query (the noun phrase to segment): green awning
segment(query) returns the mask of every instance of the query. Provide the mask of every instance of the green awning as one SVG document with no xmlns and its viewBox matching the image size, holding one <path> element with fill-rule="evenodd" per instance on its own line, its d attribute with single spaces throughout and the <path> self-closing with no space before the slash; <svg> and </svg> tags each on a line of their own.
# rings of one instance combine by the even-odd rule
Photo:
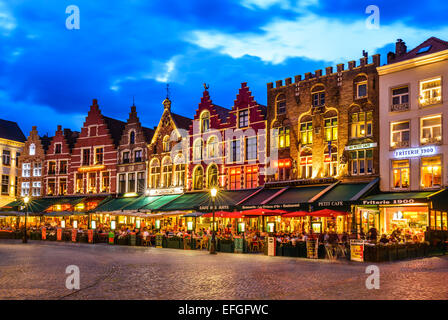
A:
<svg viewBox="0 0 448 320">
<path fill-rule="evenodd" d="M 109 212 L 122 210 L 125 206 L 130 205 L 137 198 L 133 198 L 127 197 L 125 198 L 114 198 L 106 202 L 100 204 L 99 206 L 92 211 L 96 212 Z"/>
<path fill-rule="evenodd" d="M 432 209 L 437 211 L 441 211 L 448 212 L 448 188 L 443 190 L 439 192 L 433 193 L 430 197 L 430 198 L 432 202 Z"/>
<path fill-rule="evenodd" d="M 362 198 L 359 202 L 359 204 L 366 205 L 381 205 L 406 204 L 422 202 L 428 202 L 431 195 L 432 195 L 436 192 L 432 191 L 432 192 L 425 191 L 423 192 L 398 192 L 384 193 L 380 193 Z"/>
<path fill-rule="evenodd" d="M 300 208 L 304 209 L 308 209 L 308 202 L 314 197 L 328 187 L 327 185 L 321 185 L 319 186 L 308 186 L 294 187 L 288 188 L 281 193 L 265 205 L 263 206 L 266 208 L 272 207 L 285 209 L 292 208 L 296 209 Z"/>
<path fill-rule="evenodd" d="M 2 207 L 2 210 L 6 210 L 22 206 L 24 206 L 24 202 L 21 200 L 17 200 L 13 201 L 9 203 Z"/>
<path fill-rule="evenodd" d="M 160 210 L 163 206 L 180 197 L 180 195 L 165 195 L 163 196 L 162 196 L 158 199 L 141 208 L 140 207 L 140 211 L 148 210 L 152 211 L 156 210 Z"/>
<path fill-rule="evenodd" d="M 320 197 L 313 203 L 314 209 L 318 210 L 324 208 L 345 209 L 349 209 L 350 204 L 355 204 L 361 197 L 371 190 L 379 181 L 375 180 L 368 183 L 342 183 L 338 184 L 331 189 Z"/>
<path fill-rule="evenodd" d="M 68 204 L 73 206 L 83 201 L 87 197 L 81 197 L 75 196 L 77 197 L 67 197 L 57 198 L 57 199 L 53 204 L 53 205 L 57 205 Z"/>
<path fill-rule="evenodd" d="M 218 191 L 215 201 L 215 210 L 233 210 L 237 204 L 247 198 L 259 189 L 246 189 L 242 190 L 223 190 Z M 206 197 L 204 202 L 200 205 L 199 210 L 210 212 L 212 210 L 213 204 L 211 197 Z"/>
<path fill-rule="evenodd" d="M 272 189 L 259 189 L 257 190 L 258 192 L 245 201 L 239 204 L 240 207 L 241 205 L 241 209 L 250 209 L 256 207 L 261 207 L 260 204 L 268 199 L 273 196 L 281 190 L 286 188 L 274 188 Z"/>
<path fill-rule="evenodd" d="M 201 204 L 208 200 L 210 196 L 208 192 L 197 192 L 193 193 L 186 193 L 177 198 L 173 201 L 168 203 L 159 209 L 163 211 L 186 210 L 197 210 Z"/>
<path fill-rule="evenodd" d="M 161 197 L 162 196 L 140 196 L 140 197 L 136 199 L 131 203 L 122 208 L 122 210 L 138 210 L 151 203 L 155 201 Z"/>
<path fill-rule="evenodd" d="M 47 209 L 54 204 L 57 199 L 53 198 L 43 198 L 41 199 L 31 200 L 28 205 L 28 212 L 38 213 L 43 212 Z M 25 209 L 21 210 L 24 211 Z"/>
</svg>

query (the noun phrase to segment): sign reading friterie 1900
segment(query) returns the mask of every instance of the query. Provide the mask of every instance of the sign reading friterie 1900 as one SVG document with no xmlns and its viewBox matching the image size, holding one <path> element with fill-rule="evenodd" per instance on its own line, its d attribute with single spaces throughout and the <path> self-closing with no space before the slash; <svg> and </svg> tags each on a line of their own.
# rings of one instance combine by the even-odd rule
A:
<svg viewBox="0 0 448 320">
<path fill-rule="evenodd" d="M 437 150 L 436 146 L 426 146 L 424 147 L 417 148 L 399 149 L 394 151 L 393 154 L 394 158 L 407 158 L 424 156 L 436 154 Z"/>
</svg>

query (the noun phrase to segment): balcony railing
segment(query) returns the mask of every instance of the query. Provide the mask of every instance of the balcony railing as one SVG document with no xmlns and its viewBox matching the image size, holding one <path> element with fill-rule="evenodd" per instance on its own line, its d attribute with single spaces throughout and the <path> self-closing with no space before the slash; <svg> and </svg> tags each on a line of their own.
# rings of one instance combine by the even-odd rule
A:
<svg viewBox="0 0 448 320">
<path fill-rule="evenodd" d="M 421 140 L 421 144 L 437 144 L 441 143 L 442 139 L 441 137 L 433 137 L 429 138 L 422 138 Z"/>
<path fill-rule="evenodd" d="M 439 97 L 427 98 L 420 98 L 419 100 L 420 106 L 424 107 L 425 106 L 441 103 L 441 96 L 437 96 Z"/>
</svg>

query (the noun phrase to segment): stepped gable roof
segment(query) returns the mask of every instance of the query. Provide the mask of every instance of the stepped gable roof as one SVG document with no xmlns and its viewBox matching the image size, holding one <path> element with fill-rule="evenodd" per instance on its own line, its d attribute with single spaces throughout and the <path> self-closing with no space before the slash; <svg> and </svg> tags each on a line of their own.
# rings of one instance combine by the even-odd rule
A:
<svg viewBox="0 0 448 320">
<path fill-rule="evenodd" d="M 115 146 L 118 146 L 120 142 L 121 137 L 126 124 L 125 122 L 115 119 L 109 117 L 103 116 L 104 119 L 111 135 L 114 142 Z"/>
<path fill-rule="evenodd" d="M 0 119 L 0 138 L 21 142 L 25 142 L 26 138 L 22 131 L 16 122 Z"/>
</svg>

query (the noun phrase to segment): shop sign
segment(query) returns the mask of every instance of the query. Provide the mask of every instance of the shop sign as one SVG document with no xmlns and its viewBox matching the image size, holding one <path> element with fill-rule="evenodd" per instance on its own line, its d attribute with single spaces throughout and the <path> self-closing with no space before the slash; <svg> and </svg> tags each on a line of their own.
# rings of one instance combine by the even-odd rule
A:
<svg viewBox="0 0 448 320">
<path fill-rule="evenodd" d="M 435 146 L 425 146 L 427 147 L 415 148 L 399 149 L 394 151 L 393 153 L 393 157 L 396 158 L 404 158 L 419 157 L 424 156 L 431 155 L 435 154 L 437 150 Z"/>
<path fill-rule="evenodd" d="M 230 206 L 228 205 L 218 205 L 220 206 L 215 206 L 215 209 L 222 210 L 229 210 L 230 208 Z M 213 208 L 213 206 L 199 206 L 199 210 L 212 210 Z"/>
<path fill-rule="evenodd" d="M 344 201 L 322 201 L 324 202 L 319 202 L 317 203 L 318 207 L 329 207 L 334 206 L 332 207 L 340 206 L 344 206 Z"/>
<path fill-rule="evenodd" d="M 363 149 L 367 149 L 377 147 L 377 143 L 376 142 L 374 143 L 366 143 L 354 145 L 349 145 L 345 147 L 345 150 L 350 151 Z"/>
<path fill-rule="evenodd" d="M 183 187 L 175 187 L 173 188 L 154 189 L 147 190 L 147 194 L 148 194 L 151 196 L 161 195 L 176 194 L 182 194 L 184 190 Z"/>
<path fill-rule="evenodd" d="M 393 200 L 363 200 L 362 203 L 364 205 L 398 205 L 411 204 L 415 203 L 415 199 L 397 199 Z"/>
<path fill-rule="evenodd" d="M 364 260 L 364 241 L 360 240 L 350 240 L 350 255 L 351 255 L 350 259 L 353 261 L 363 262 Z"/>
<path fill-rule="evenodd" d="M 306 241 L 307 257 L 307 258 L 314 259 L 318 259 L 318 239 L 309 239 Z"/>
</svg>

